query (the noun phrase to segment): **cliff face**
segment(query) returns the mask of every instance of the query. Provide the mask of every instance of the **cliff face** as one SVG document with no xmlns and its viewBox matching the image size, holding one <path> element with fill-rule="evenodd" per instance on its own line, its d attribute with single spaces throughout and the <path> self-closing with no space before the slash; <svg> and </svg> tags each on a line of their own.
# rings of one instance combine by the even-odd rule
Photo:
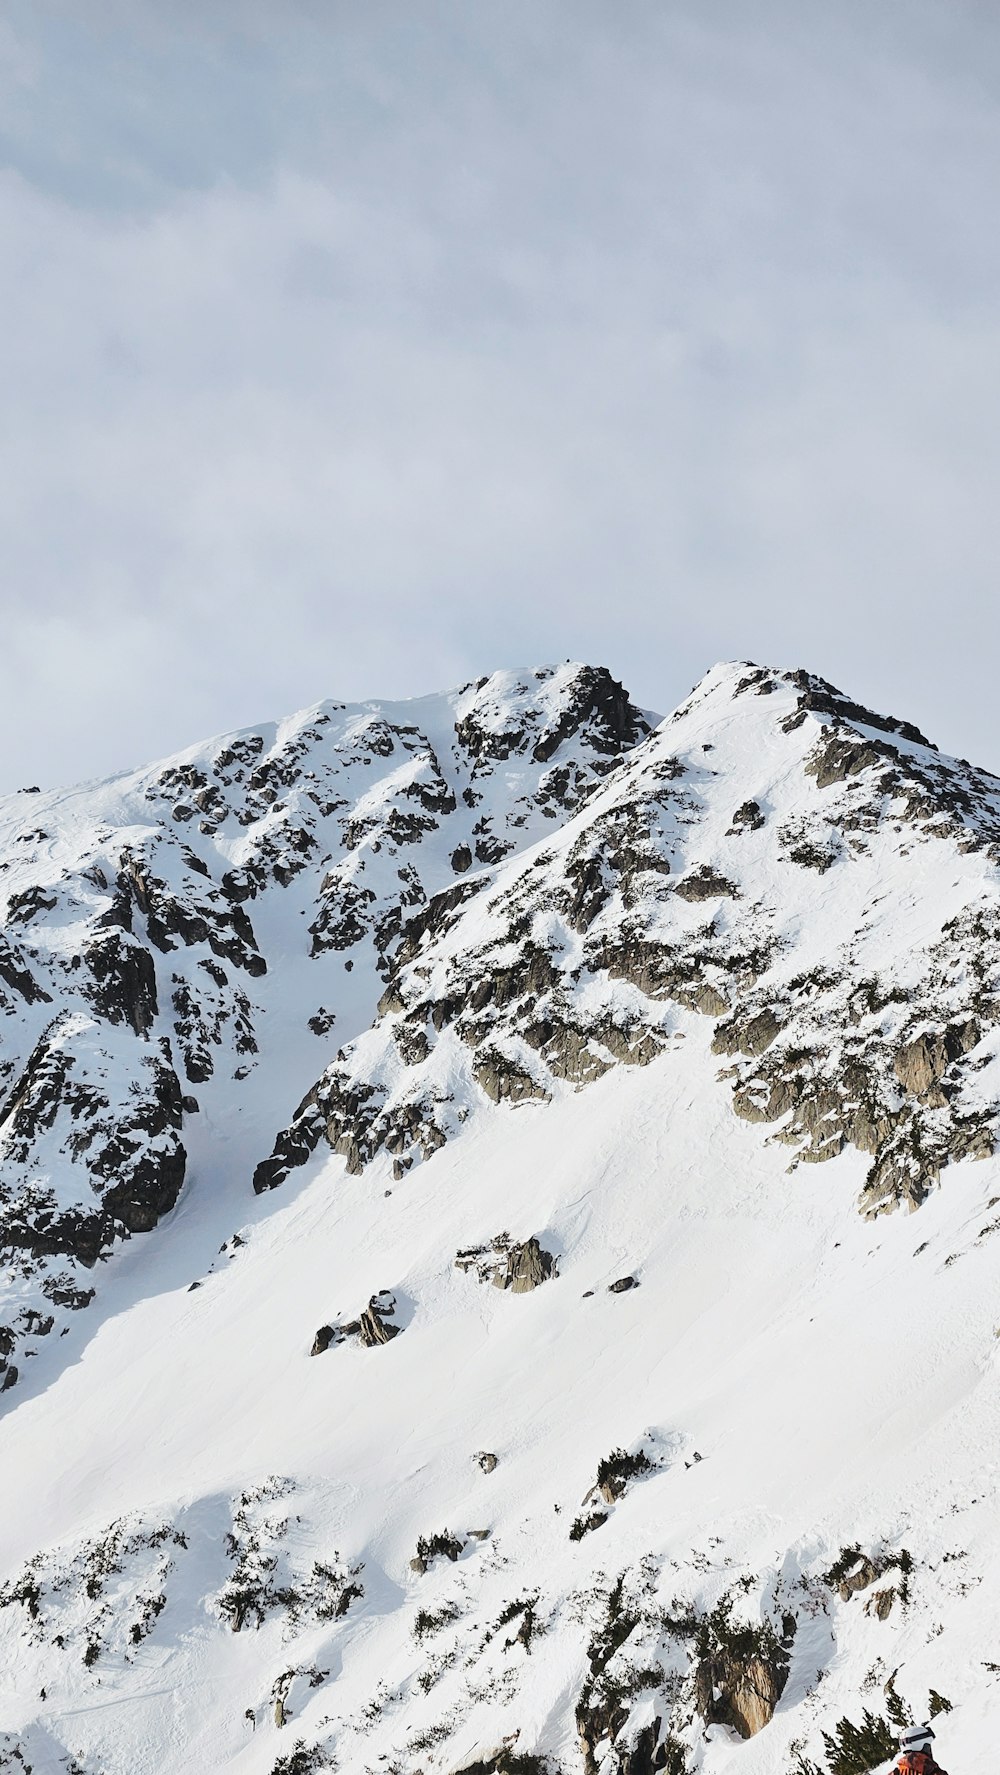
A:
<svg viewBox="0 0 1000 1775">
<path fill-rule="evenodd" d="M 996 1366 L 999 1171 L 1000 783 L 807 673 L 718 666 L 667 721 L 642 714 L 605 670 L 572 665 L 494 677 L 414 704 L 332 705 L 196 748 L 165 764 L 62 794 L 25 791 L 0 807 L 0 1253 L 0 1651 L 11 1694 L 0 1720 L 0 1766 L 99 1775 L 185 1775 L 193 1768 L 279 1775 L 338 1768 L 364 1775 L 619 1775 L 836 1771 L 839 1746 L 889 1743 L 894 1720 L 941 1705 L 943 1761 L 975 1763 L 1000 1653 Z"/>
</svg>

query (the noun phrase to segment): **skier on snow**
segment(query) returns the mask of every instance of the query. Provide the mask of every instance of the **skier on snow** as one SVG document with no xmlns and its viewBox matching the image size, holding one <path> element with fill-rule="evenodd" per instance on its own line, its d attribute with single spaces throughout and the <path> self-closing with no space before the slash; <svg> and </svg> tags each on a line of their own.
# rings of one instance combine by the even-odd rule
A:
<svg viewBox="0 0 1000 1775">
<path fill-rule="evenodd" d="M 946 1775 L 936 1761 L 930 1745 L 935 1736 L 930 1726 L 926 1724 L 907 1728 L 900 1736 L 900 1755 L 897 1768 L 901 1775 Z"/>
</svg>

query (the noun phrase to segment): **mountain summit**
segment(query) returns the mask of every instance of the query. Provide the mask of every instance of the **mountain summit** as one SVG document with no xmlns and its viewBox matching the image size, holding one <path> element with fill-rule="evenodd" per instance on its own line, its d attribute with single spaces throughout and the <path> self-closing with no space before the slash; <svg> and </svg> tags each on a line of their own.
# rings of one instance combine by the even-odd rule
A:
<svg viewBox="0 0 1000 1775">
<path fill-rule="evenodd" d="M 326 704 L 103 783 L 0 802 L 0 1244 L 5 1264 L 0 1312 L 0 1639 L 6 1675 L 0 1768 L 102 1775 L 240 1770 L 249 1775 L 453 1775 L 835 1774 L 882 1767 L 901 1725 L 941 1711 L 947 1765 L 975 1767 L 1000 1661 L 995 1478 L 1000 1084 L 1000 782 L 806 672 L 719 665 L 665 721 L 638 709 L 606 670 L 573 664 L 494 676 L 411 703 Z"/>
</svg>

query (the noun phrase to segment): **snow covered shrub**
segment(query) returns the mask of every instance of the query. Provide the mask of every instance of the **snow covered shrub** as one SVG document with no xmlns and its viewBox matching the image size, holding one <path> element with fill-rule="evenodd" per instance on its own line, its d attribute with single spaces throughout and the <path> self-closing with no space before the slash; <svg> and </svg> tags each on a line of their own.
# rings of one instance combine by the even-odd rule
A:
<svg viewBox="0 0 1000 1775">
<path fill-rule="evenodd" d="M 316 1775 L 317 1771 L 326 1770 L 332 1767 L 328 1757 L 319 1745 L 308 1747 L 300 1739 L 289 1753 L 278 1758 L 271 1770 L 271 1775 Z"/>
<path fill-rule="evenodd" d="M 604 1524 L 609 1519 L 606 1511 L 596 1510 L 584 1517 L 577 1517 L 573 1522 L 569 1531 L 569 1537 L 571 1541 L 578 1541 L 588 1533 Z"/>
<path fill-rule="evenodd" d="M 486 1761 L 467 1766 L 462 1775 L 556 1775 L 552 1765 L 546 1757 L 533 1753 L 519 1753 L 505 1748 L 497 1755 L 493 1755 Z"/>
<path fill-rule="evenodd" d="M 428 1635 L 434 1633 L 460 1617 L 461 1610 L 454 1604 L 446 1604 L 436 1612 L 423 1609 L 418 1611 L 412 1630 L 415 1638 L 421 1640 Z"/>
<path fill-rule="evenodd" d="M 416 1551 L 416 1560 L 428 1563 L 438 1556 L 444 1556 L 453 1562 L 457 1561 L 463 1550 L 465 1542 L 445 1529 L 428 1537 L 419 1536 Z"/>
<path fill-rule="evenodd" d="M 633 1454 L 619 1448 L 599 1461 L 596 1480 L 597 1488 L 606 1502 L 611 1503 L 618 1501 L 623 1495 L 630 1480 L 645 1472 L 652 1470 L 653 1463 L 642 1449 Z"/>
</svg>

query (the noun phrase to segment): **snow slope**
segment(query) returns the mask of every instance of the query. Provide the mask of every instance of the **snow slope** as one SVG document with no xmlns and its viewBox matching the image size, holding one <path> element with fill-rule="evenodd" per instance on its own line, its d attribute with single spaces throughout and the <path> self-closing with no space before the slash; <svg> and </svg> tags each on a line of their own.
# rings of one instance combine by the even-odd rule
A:
<svg viewBox="0 0 1000 1775">
<path fill-rule="evenodd" d="M 255 824 L 207 817 L 195 852 L 212 870 L 193 884 L 182 871 L 194 824 L 144 797 L 183 766 L 207 775 L 219 743 L 172 765 L 30 808 L 42 837 L 10 890 L 44 894 L 16 956 L 51 1002 L 17 1005 L 8 1023 L 56 1027 L 86 1078 L 115 1077 L 96 1116 L 114 1139 L 151 1049 L 168 1040 L 184 1109 L 185 1182 L 148 1232 L 109 1222 L 96 1266 L 66 1248 L 57 1263 L 95 1299 L 22 1331 L 18 1380 L 4 1395 L 0 1473 L 0 1767 L 137 1775 L 144 1771 L 572 1771 L 795 1775 L 837 1765 L 822 1741 L 842 1721 L 952 1704 L 936 1724 L 951 1775 L 984 1767 L 1000 1654 L 997 1511 L 998 1207 L 995 975 L 1000 784 L 806 676 L 720 666 L 655 733 L 600 674 L 510 675 L 448 699 L 381 712 L 393 749 L 365 753 L 347 711 L 335 744 L 352 747 L 350 789 L 303 869 L 239 902 L 209 893 L 225 869 L 274 868 L 266 835 L 298 828 L 309 770 L 344 773 L 314 712 L 263 739 L 279 759 L 316 731 Z M 179 1024 L 85 1015 L 72 962 L 95 938 L 73 897 L 99 852 L 98 918 L 116 899 L 109 863 L 141 828 L 145 867 L 177 900 L 165 952 L 154 941 L 166 890 L 132 899 L 131 938 L 151 955 L 161 1020 L 166 976 L 216 959 L 227 975 L 209 1078 L 185 1078 Z M 12 1212 L 42 1177 L 63 1212 L 89 1200 L 60 1137 L 72 1067 L 55 1090 L 56 1115 L 5 1168 Z M 53 1273 L 54 1255 L 23 1244 L 12 1270 L 10 1324 Z M 440 766 L 435 810 L 409 795 L 414 761 L 398 737 L 416 727 Z M 268 971 L 252 974 L 191 929 L 193 895 Z M 247 997 L 256 1052 L 239 1055 L 234 979 Z M 436 823 L 416 837 L 389 821 L 416 808 Z M 248 905 L 253 939 L 222 921 L 230 905 Z M 125 1153 L 158 1151 L 155 1127 Z M 402 917 L 389 879 L 415 895 Z"/>
</svg>

